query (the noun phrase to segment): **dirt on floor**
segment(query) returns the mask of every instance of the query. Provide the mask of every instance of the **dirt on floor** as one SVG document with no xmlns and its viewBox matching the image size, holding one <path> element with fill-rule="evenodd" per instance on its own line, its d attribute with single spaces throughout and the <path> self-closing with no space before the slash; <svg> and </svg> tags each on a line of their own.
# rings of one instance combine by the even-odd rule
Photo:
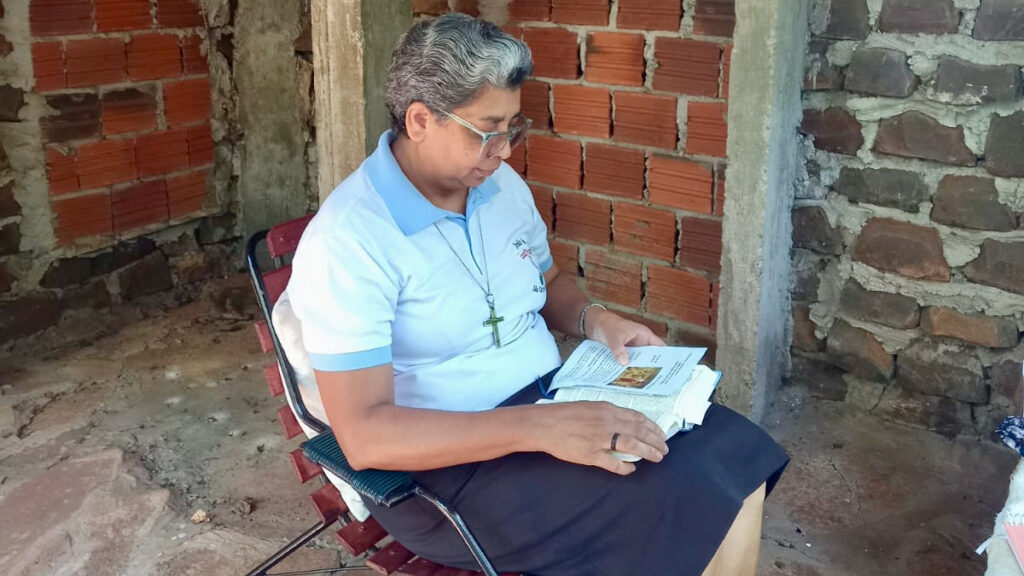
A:
<svg viewBox="0 0 1024 576">
<path fill-rule="evenodd" d="M 0 563 L 11 576 L 60 575 L 240 575 L 317 520 L 307 496 L 316 486 L 299 484 L 286 455 L 300 440 L 284 441 L 275 416 L 282 400 L 269 397 L 261 370 L 269 359 L 260 352 L 250 318 L 213 298 L 176 308 L 161 306 L 123 317 L 83 317 L 16 346 L 0 358 Z M 766 505 L 760 571 L 765 576 L 928 575 L 981 575 L 985 561 L 973 549 L 992 532 L 992 519 L 1002 506 L 1016 454 L 988 440 L 946 437 L 884 421 L 844 405 L 809 399 L 797 388 L 782 389 L 763 425 L 793 455 L 792 463 Z M 285 571 L 355 564 L 327 532 L 276 570 Z M 189 519 L 199 509 L 209 518 L 198 525 Z M 245 291 L 244 278 L 230 283 Z"/>
</svg>

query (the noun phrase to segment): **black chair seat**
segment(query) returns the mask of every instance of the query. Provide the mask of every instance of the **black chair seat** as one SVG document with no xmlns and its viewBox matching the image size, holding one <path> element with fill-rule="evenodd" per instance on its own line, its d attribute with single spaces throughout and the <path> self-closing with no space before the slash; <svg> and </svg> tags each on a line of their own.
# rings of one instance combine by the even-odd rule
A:
<svg viewBox="0 0 1024 576">
<path fill-rule="evenodd" d="M 306 457 L 346 481 L 363 497 L 378 505 L 390 507 L 414 495 L 415 484 L 411 474 L 405 472 L 374 470 L 355 470 L 350 466 L 333 433 L 328 431 L 304 442 L 301 446 Z"/>
</svg>

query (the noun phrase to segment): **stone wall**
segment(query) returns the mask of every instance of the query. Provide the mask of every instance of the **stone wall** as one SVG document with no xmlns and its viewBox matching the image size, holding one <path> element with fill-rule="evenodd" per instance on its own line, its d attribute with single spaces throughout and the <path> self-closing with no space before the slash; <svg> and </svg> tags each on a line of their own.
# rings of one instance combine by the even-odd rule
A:
<svg viewBox="0 0 1024 576">
<path fill-rule="evenodd" d="M 1024 112 L 1021 67 L 1024 63 L 1024 0 L 820 0 L 813 6 L 810 25 L 813 35 L 807 52 L 802 132 L 808 135 L 806 173 L 794 210 L 793 381 L 806 383 L 816 396 L 855 403 L 883 417 L 936 429 L 946 434 L 989 434 L 1004 416 L 1020 412 L 1021 332 L 1024 321 Z"/>
<path fill-rule="evenodd" d="M 308 1 L 282 4 L 271 0 L 120 0 L 1 0 L 0 11 L 0 187 L 0 344 L 37 332 L 82 309 L 102 309 L 173 289 L 178 302 L 196 295 L 205 280 L 240 269 L 242 237 L 262 222 L 242 225 L 243 206 L 248 200 L 251 213 L 275 222 L 316 208 L 315 148 L 312 126 L 312 72 Z M 264 56 L 250 48 L 272 33 L 286 49 Z M 277 101 L 265 103 L 265 93 L 273 93 Z"/>
</svg>

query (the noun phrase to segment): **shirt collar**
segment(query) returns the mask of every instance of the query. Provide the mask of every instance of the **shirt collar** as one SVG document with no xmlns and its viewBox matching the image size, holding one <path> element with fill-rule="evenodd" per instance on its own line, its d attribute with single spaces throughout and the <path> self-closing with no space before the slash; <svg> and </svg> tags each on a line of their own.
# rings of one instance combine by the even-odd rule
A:
<svg viewBox="0 0 1024 576">
<path fill-rule="evenodd" d="M 380 136 L 376 150 L 368 159 L 366 165 L 367 174 L 372 184 L 385 203 L 395 221 L 406 236 L 410 236 L 443 218 L 469 220 L 476 209 L 489 201 L 500 189 L 493 176 L 487 178 L 478 186 L 470 189 L 468 197 L 465 216 L 439 208 L 426 199 L 415 187 L 402 170 L 389 147 L 397 135 L 391 130 L 387 130 Z"/>
</svg>

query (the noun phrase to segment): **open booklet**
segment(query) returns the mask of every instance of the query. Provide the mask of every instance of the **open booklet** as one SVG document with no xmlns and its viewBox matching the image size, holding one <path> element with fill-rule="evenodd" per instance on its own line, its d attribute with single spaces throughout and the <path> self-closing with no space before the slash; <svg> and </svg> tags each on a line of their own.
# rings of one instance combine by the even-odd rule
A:
<svg viewBox="0 0 1024 576">
<path fill-rule="evenodd" d="M 627 366 L 620 365 L 605 344 L 586 339 L 574 351 L 553 379 L 550 390 L 555 392 L 553 399 L 543 399 L 538 402 L 604 401 L 640 412 L 657 424 L 668 437 L 703 423 L 704 416 L 711 404 L 710 399 L 721 377 L 720 373 L 698 363 L 707 349 L 663 346 L 628 347 L 629 361 Z M 639 460 L 637 456 L 613 451 L 617 458 L 631 462 Z"/>
</svg>

